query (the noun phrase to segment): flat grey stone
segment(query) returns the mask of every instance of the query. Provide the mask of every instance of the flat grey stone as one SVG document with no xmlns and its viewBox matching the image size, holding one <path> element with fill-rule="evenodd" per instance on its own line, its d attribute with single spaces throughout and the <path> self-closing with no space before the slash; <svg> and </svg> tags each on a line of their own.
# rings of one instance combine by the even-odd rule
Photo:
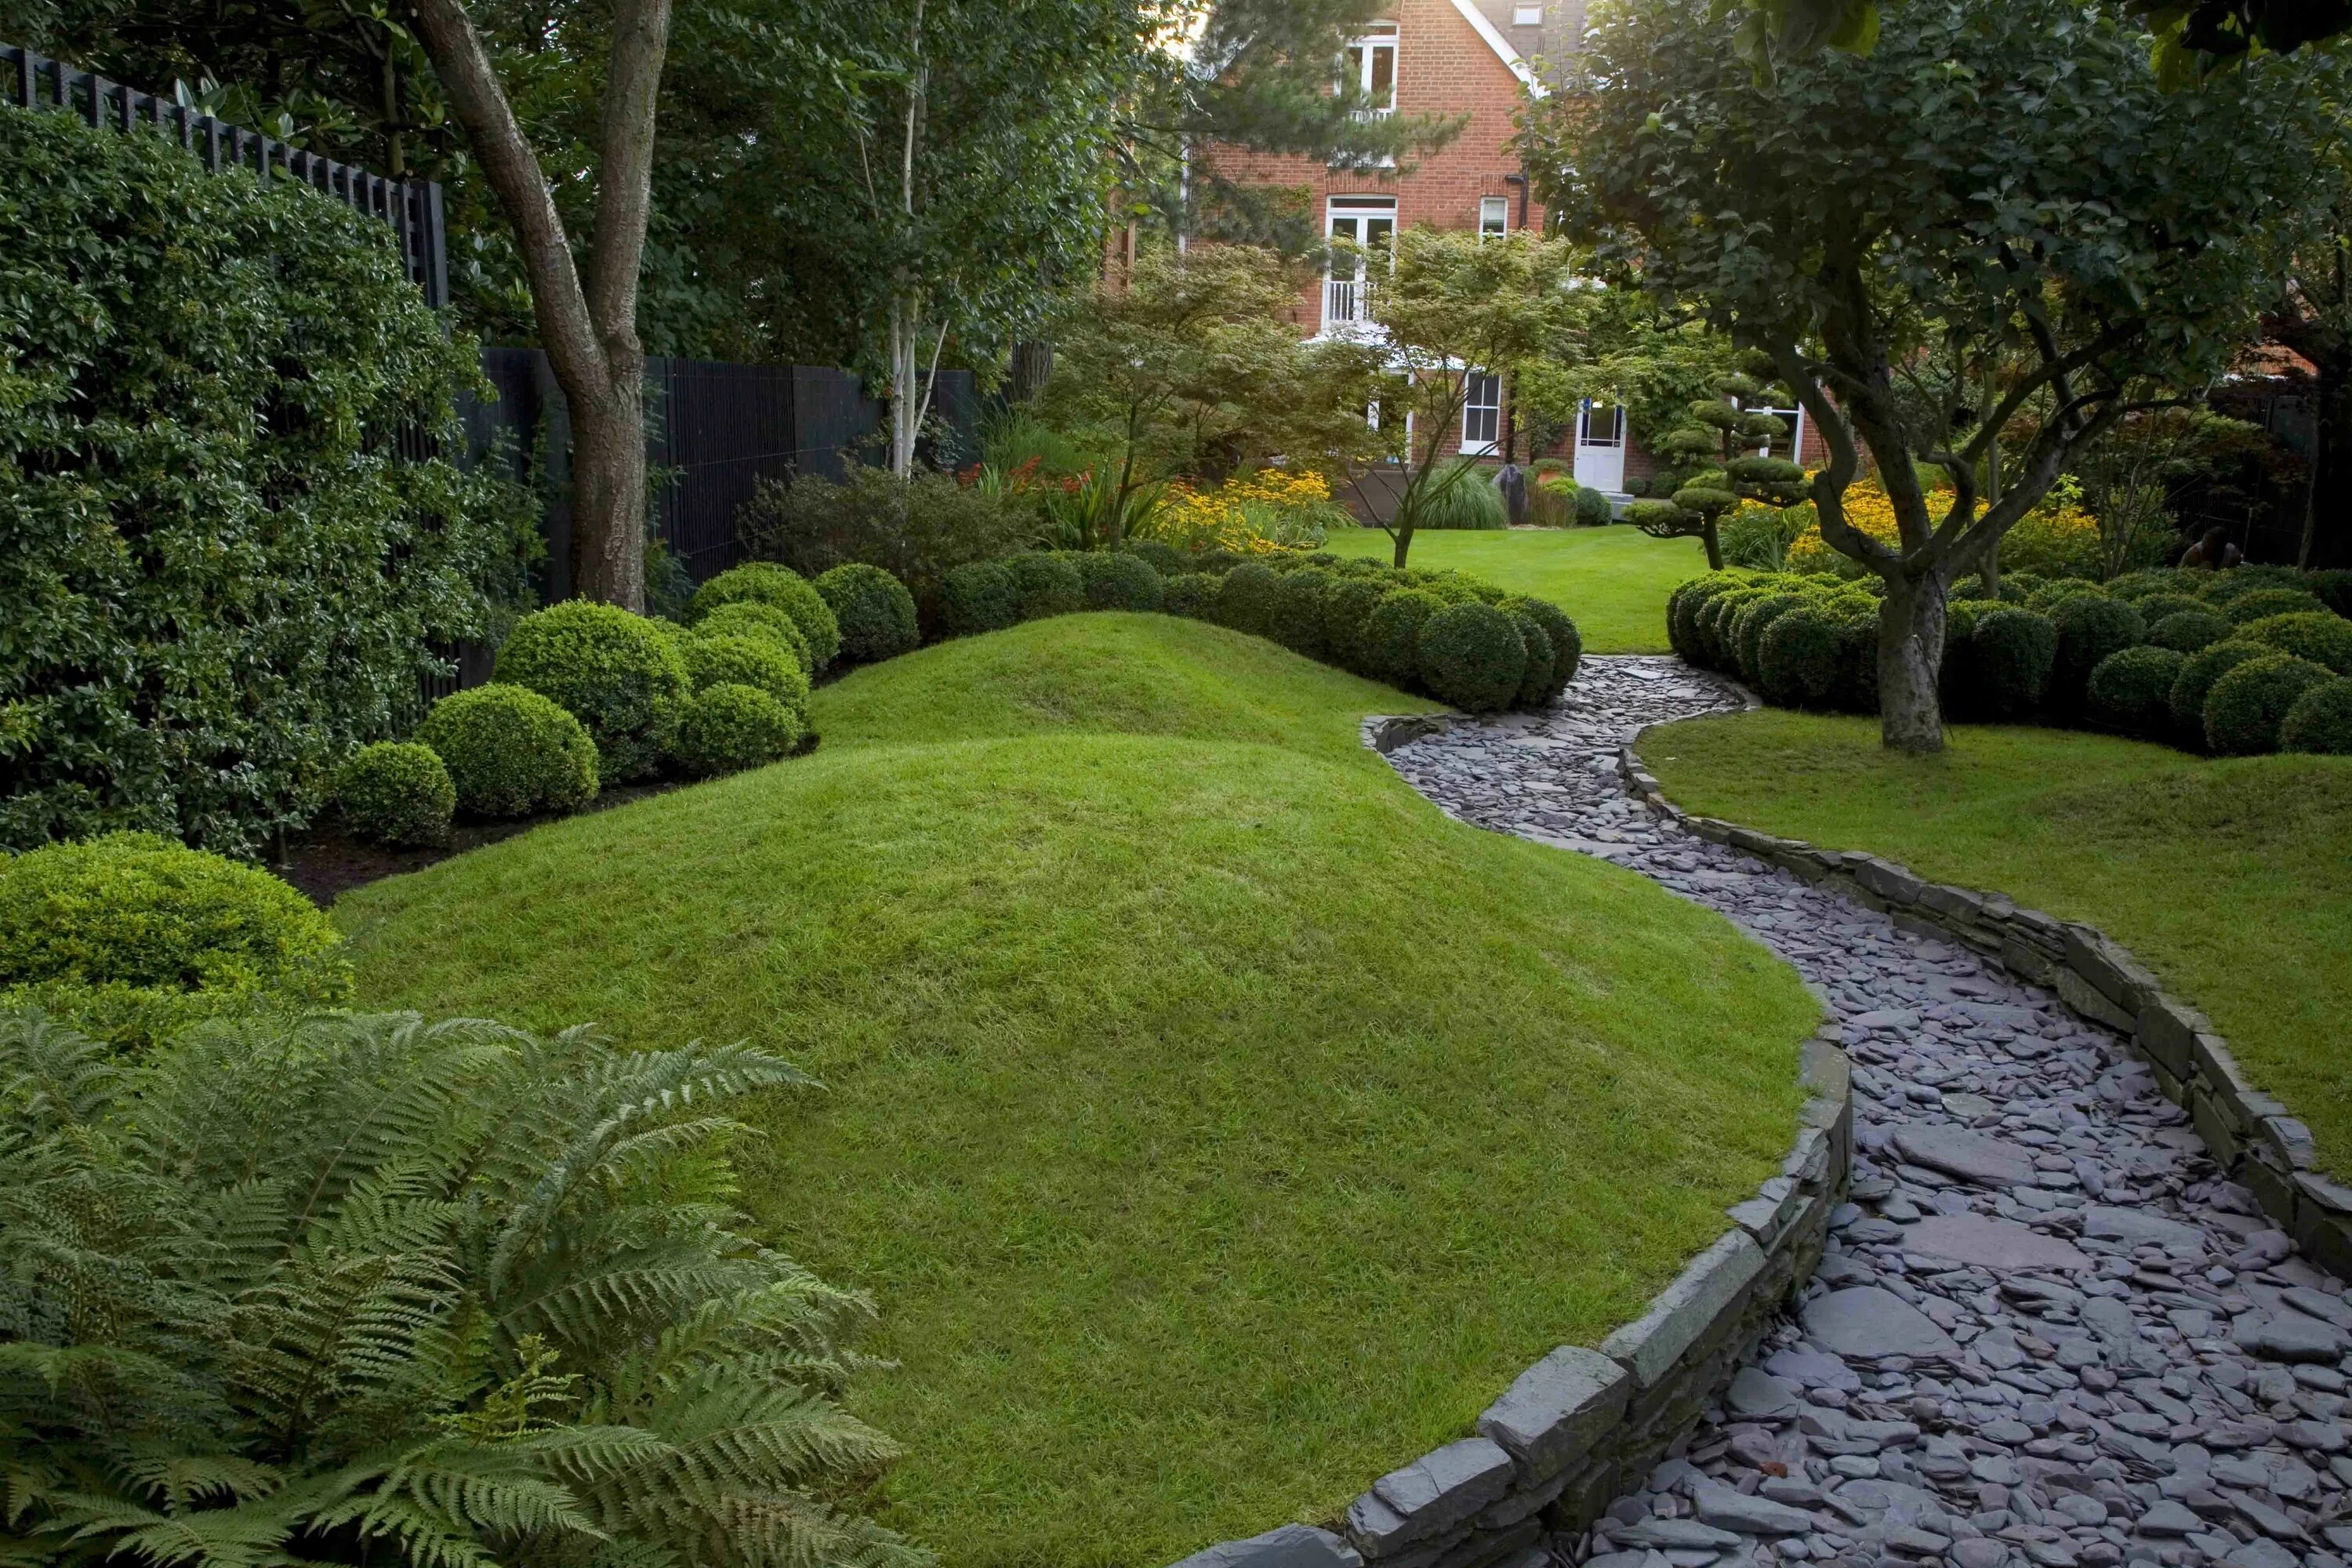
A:
<svg viewBox="0 0 2352 1568">
<path fill-rule="evenodd" d="M 2006 1187 L 2032 1184 L 2037 1173 L 2032 1154 L 2022 1147 L 2002 1140 L 1947 1126 L 1901 1128 L 1895 1135 L 1895 1146 L 1913 1164 L 1990 1187 Z"/>
<path fill-rule="evenodd" d="M 2304 1568 L 2295 1553 L 2267 1538 L 2257 1538 L 2254 1542 L 2239 1544 L 2226 1552 L 2220 1560 L 2232 1568 Z"/>
<path fill-rule="evenodd" d="M 1494 1441 L 1483 1436 L 1465 1439 L 1433 1451 L 1375 1481 L 1372 1492 L 1407 1523 L 1407 1529 L 1393 1539 L 1403 1542 L 1437 1534 L 1466 1521 L 1507 1491 L 1515 1472 L 1510 1456 Z"/>
<path fill-rule="evenodd" d="M 1836 1357 L 1814 1352 L 1790 1348 L 1774 1352 L 1764 1363 L 1765 1371 L 1804 1388 L 1825 1388 L 1852 1391 L 1861 1388 L 1860 1375 Z"/>
<path fill-rule="evenodd" d="M 1595 1442 L 1613 1426 L 1624 1409 L 1634 1382 L 1632 1373 L 1611 1357 L 1583 1347 L 1561 1346 L 1525 1371 L 1476 1422 L 1476 1432 L 1507 1450 L 1530 1476 L 1547 1476 L 1590 1450 Z"/>
<path fill-rule="evenodd" d="M 1248 1539 L 1221 1542 L 1180 1561 L 1172 1568 L 1363 1568 L 1360 1554 L 1339 1537 L 1322 1530 L 1292 1523 Z"/>
<path fill-rule="evenodd" d="M 1671 1552 L 1684 1550 L 1719 1550 L 1742 1544 L 1739 1535 L 1688 1519 L 1649 1519 L 1633 1525 L 1612 1528 L 1610 1533 L 1618 1542 Z"/>
<path fill-rule="evenodd" d="M 1612 1333 L 1599 1348 L 1602 1353 L 1630 1367 L 1644 1389 L 1656 1385 L 1722 1312 L 1733 1307 L 1747 1285 L 1763 1271 L 1765 1260 L 1761 1250 L 1745 1230 L 1728 1230 L 1656 1297 L 1643 1318 Z"/>
<path fill-rule="evenodd" d="M 1864 1286 L 1838 1290 L 1820 1298 L 1804 1308 L 1803 1322 L 1807 1336 L 1839 1355 L 1880 1359 L 1894 1356 L 1958 1361 L 1958 1346 L 1923 1312 L 1884 1289 Z"/>
<path fill-rule="evenodd" d="M 2121 1241 L 2136 1245 L 2148 1242 L 2164 1247 L 2203 1247 L 2205 1234 L 2194 1226 L 2148 1211 L 2095 1205 L 2083 1209 L 2084 1234 L 2090 1238 Z"/>
<path fill-rule="evenodd" d="M 1752 1365 L 1742 1367 L 1735 1375 L 1725 1395 L 1726 1405 L 1737 1415 L 1747 1419 L 1764 1419 L 1795 1414 L 1800 1403 L 1794 1392 L 1773 1375 Z"/>
<path fill-rule="evenodd" d="M 1722 1484 L 1704 1484 L 1694 1489 L 1694 1501 L 1696 1518 L 1705 1524 L 1746 1534 L 1771 1537 L 1808 1534 L 1819 1529 L 1822 1522 L 1808 1511 L 1759 1496 L 1749 1496 Z"/>
<path fill-rule="evenodd" d="M 2010 1221 L 1969 1214 L 1930 1215 L 1906 1228 L 1901 1244 L 1907 1252 L 1955 1260 L 1999 1271 L 2020 1270 L 2080 1271 L 2093 1268 L 2092 1260 L 2070 1242 Z"/>
<path fill-rule="evenodd" d="M 2160 1500 L 2143 1513 L 2137 1522 L 2137 1528 L 2145 1535 L 2183 1536 L 2202 1531 L 2205 1527 L 2201 1518 L 2179 1501 L 2168 1498 Z"/>
<path fill-rule="evenodd" d="M 2333 1325 L 2295 1312 L 2284 1312 L 2269 1318 L 2246 1317 L 2239 1320 L 2231 1335 L 2236 1343 L 2251 1354 L 2266 1359 L 2292 1363 L 2332 1363 L 2340 1359 L 2352 1345 L 2352 1338 Z"/>
</svg>

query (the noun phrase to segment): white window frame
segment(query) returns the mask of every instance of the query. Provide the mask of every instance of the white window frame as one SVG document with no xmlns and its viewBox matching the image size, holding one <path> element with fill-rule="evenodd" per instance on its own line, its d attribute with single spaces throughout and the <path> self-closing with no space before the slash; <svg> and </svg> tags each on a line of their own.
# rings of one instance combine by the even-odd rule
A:
<svg viewBox="0 0 2352 1568">
<path fill-rule="evenodd" d="M 1805 432 L 1805 414 L 1801 405 L 1792 408 L 1775 407 L 1758 405 L 1748 411 L 1771 415 L 1784 419 L 1790 424 L 1790 458 L 1801 464 Z M 1756 452 L 1756 456 L 1770 456 L 1772 444 L 1766 441 Z"/>
<path fill-rule="evenodd" d="M 1465 456 L 1488 456 L 1499 451 L 1503 402 L 1503 386 L 1501 374 L 1472 370 L 1465 373 L 1467 379 L 1462 414 L 1461 451 Z M 1477 401 L 1483 381 L 1492 392 L 1492 402 Z M 1483 437 L 1474 433 L 1483 428 L 1486 433 Z"/>
<path fill-rule="evenodd" d="M 1545 5 L 1538 1 L 1534 4 L 1514 4 L 1513 25 L 1517 26 L 1540 26 L 1544 21 Z"/>
<path fill-rule="evenodd" d="M 1396 111 L 1399 58 L 1399 35 L 1393 26 L 1387 30 L 1370 32 L 1351 41 L 1347 47 L 1346 60 L 1356 77 L 1355 89 L 1368 98 L 1375 91 L 1380 57 L 1387 56 L 1387 104 L 1374 104 L 1359 111 L 1368 117 L 1385 118 L 1393 116 Z"/>
<path fill-rule="evenodd" d="M 1361 331 L 1370 322 L 1365 308 L 1368 256 L 1360 252 L 1370 250 L 1375 243 L 1367 230 L 1370 223 L 1386 220 L 1388 238 L 1392 241 L 1397 230 L 1397 202 L 1393 196 L 1337 195 L 1327 198 L 1324 233 L 1327 244 L 1338 236 L 1338 226 L 1344 220 L 1350 224 L 1350 238 L 1362 248 L 1354 259 L 1352 274 L 1344 278 L 1336 270 L 1327 269 L 1322 292 L 1320 331 Z M 1340 264 L 1335 256 L 1333 268 Z"/>
<path fill-rule="evenodd" d="M 1486 195 L 1480 198 L 1478 232 L 1481 238 L 1506 237 L 1509 232 L 1509 200 L 1507 196 Z"/>
</svg>

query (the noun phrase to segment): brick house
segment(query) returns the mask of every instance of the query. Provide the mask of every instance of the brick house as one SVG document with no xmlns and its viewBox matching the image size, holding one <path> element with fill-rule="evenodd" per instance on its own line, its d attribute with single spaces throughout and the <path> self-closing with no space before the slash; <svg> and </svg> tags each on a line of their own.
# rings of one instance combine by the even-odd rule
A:
<svg viewBox="0 0 2352 1568">
<path fill-rule="evenodd" d="M 1331 168 L 1307 158 L 1217 147 L 1206 154 L 1222 174 L 1240 184 L 1304 188 L 1324 235 L 1368 247 L 1398 229 L 1422 226 L 1499 235 L 1544 226 L 1547 214 L 1533 208 L 1525 167 L 1512 145 L 1515 111 L 1527 96 L 1547 93 L 1543 62 L 1570 58 L 1584 29 L 1585 0 L 1396 0 L 1389 20 L 1369 24 L 1344 62 L 1381 112 L 1468 117 L 1457 138 L 1404 172 Z M 1528 432 L 1516 430 L 1504 378 L 1476 373 L 1459 428 L 1452 433 L 1445 450 L 1484 458 L 1556 457 L 1571 461 L 1579 483 L 1622 497 L 1628 479 L 1645 478 L 1659 467 L 1631 436 L 1621 407 L 1588 404 L 1571 429 L 1543 451 L 1529 451 Z M 1309 335 L 1365 331 L 1360 271 L 1342 264 L 1303 291 L 1290 318 Z M 1798 410 L 1781 410 L 1795 429 L 1795 440 L 1775 447 L 1820 461 L 1821 446 Z"/>
</svg>

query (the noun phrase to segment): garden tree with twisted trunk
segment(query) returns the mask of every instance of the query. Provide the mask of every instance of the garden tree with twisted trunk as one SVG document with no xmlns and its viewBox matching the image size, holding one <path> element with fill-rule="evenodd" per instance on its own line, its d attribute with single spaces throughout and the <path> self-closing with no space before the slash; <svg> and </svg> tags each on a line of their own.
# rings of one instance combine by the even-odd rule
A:
<svg viewBox="0 0 2352 1568">
<path fill-rule="evenodd" d="M 1393 564 L 1404 568 L 1418 519 L 1455 484 L 1485 482 L 1468 465 L 1444 460 L 1461 428 L 1472 371 L 1500 375 L 1507 388 L 1529 366 L 1582 358 L 1582 328 L 1596 291 L 1573 287 L 1582 253 L 1563 241 L 1521 233 L 1497 238 L 1419 228 L 1402 233 L 1367 266 L 1366 308 L 1386 372 L 1376 379 L 1379 447 L 1387 461 L 1402 465 L 1403 484 L 1384 529 L 1394 542 Z M 1521 412 L 1559 417 L 1563 410 L 1529 406 L 1528 394 L 1562 385 L 1561 377 L 1528 376 L 1518 396 Z M 1368 469 L 1361 462 L 1350 465 L 1350 478 L 1361 498 Z"/>
<path fill-rule="evenodd" d="M 1826 442 L 1831 459 L 1811 486 L 1823 539 L 1885 583 L 1877 667 L 1885 744 L 1928 752 L 1944 744 L 1937 687 L 1948 587 L 2043 496 L 2070 460 L 2137 408 L 2185 395 L 2221 373 L 2252 331 L 2263 286 L 2261 234 L 2312 197 L 2314 153 L 2336 135 L 2310 78 L 2339 68 L 2317 58 L 2259 59 L 2190 91 L 2166 93 L 2150 64 L 2147 39 L 2110 15 L 2052 0 L 1908 0 L 1887 10 L 1874 52 L 1814 54 L 1759 80 L 1700 0 L 1639 0 L 1610 14 L 1587 57 L 1597 89 L 1590 113 L 1573 120 L 1538 106 L 1529 151 L 1547 196 L 1612 264 L 1662 295 L 1698 305 L 1742 346 L 1766 352 Z M 1907 413 L 1892 367 L 1931 344 L 2013 346 L 2031 368 L 1944 425 L 1957 450 Z M 2051 407 L 1997 500 L 1985 506 L 1975 478 L 1996 435 L 2038 396 Z M 1868 452 L 1892 501 L 1900 537 L 1882 542 L 1852 525 L 1842 501 Z M 1912 460 L 1939 463 L 1955 481 L 1951 505 L 1933 516 Z"/>
<path fill-rule="evenodd" d="M 1627 515 L 1645 534 L 1661 539 L 1696 537 L 1702 541 L 1711 571 L 1724 569 L 1718 526 L 1722 518 L 1745 500 L 1781 509 L 1802 502 L 1807 475 L 1798 463 L 1769 455 L 1769 442 L 1790 435 L 1786 420 L 1749 405 L 1763 390 L 1753 377 L 1734 370 L 1716 381 L 1716 396 L 1694 399 L 1683 409 L 1683 422 L 1654 441 L 1654 451 L 1697 468 L 1677 468 L 1652 479 L 1654 496 L 1660 479 L 1670 484 L 1670 499 L 1636 501 Z"/>
<path fill-rule="evenodd" d="M 643 406 L 645 355 L 636 323 L 639 276 L 650 210 L 657 100 L 671 19 L 670 0 L 614 0 L 597 153 L 595 214 L 582 266 L 536 154 L 519 124 L 484 41 L 459 0 L 414 0 L 416 31 L 513 233 L 528 275 L 539 336 L 568 405 L 572 432 L 573 581 L 582 595 L 639 611 L 644 609 L 647 476 Z"/>
</svg>

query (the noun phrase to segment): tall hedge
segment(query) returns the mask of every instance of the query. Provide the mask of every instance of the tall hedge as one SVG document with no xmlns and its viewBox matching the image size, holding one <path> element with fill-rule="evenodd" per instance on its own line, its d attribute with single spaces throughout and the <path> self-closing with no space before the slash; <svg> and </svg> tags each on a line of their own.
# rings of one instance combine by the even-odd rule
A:
<svg viewBox="0 0 2352 1568">
<path fill-rule="evenodd" d="M 479 379 L 475 345 L 448 336 L 404 273 L 390 228 L 293 182 L 213 173 L 158 136 L 93 131 L 67 115 L 0 108 L 0 847 L 120 828 L 144 828 L 228 853 L 246 853 L 312 814 L 334 767 L 355 744 L 392 731 L 443 647 L 488 632 L 498 585 L 513 584 L 534 529 L 520 492 L 447 461 L 402 461 L 394 435 L 419 425 L 461 451 L 453 400 Z"/>
</svg>

